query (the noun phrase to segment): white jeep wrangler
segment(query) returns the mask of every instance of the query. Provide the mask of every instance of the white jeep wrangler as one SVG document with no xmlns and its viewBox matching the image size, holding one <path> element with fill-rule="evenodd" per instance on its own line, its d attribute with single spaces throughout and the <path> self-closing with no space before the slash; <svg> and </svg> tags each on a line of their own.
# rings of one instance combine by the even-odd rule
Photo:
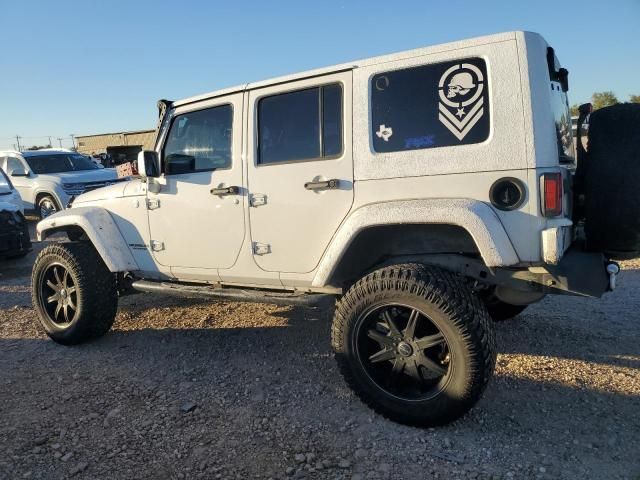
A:
<svg viewBox="0 0 640 480">
<path fill-rule="evenodd" d="M 430 426 L 448 423 L 466 413 L 480 397 L 494 369 L 496 349 L 491 319 L 508 319 L 549 293 L 600 296 L 613 287 L 618 267 L 599 252 L 585 252 L 572 219 L 571 179 L 575 164 L 567 97 L 567 74 L 544 39 L 535 33 L 512 32 L 404 52 L 231 88 L 174 102 L 161 100 L 156 149 L 139 154 L 138 166 L 142 178 L 79 195 L 70 208 L 38 223 L 39 240 L 62 230 L 78 241 L 54 244 L 41 251 L 33 270 L 33 301 L 46 334 L 61 344 L 75 344 L 107 334 L 116 316 L 118 296 L 133 290 L 248 301 L 311 305 L 330 296 L 336 300 L 331 343 L 344 378 L 366 404 L 391 419 L 413 425 Z"/>
</svg>

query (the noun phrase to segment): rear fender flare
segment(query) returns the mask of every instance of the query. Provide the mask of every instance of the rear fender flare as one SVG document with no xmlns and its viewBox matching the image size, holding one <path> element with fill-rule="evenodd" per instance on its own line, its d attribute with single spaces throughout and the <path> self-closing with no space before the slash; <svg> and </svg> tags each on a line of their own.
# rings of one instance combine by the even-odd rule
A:
<svg viewBox="0 0 640 480">
<path fill-rule="evenodd" d="M 314 287 L 324 286 L 328 282 L 350 244 L 360 231 L 373 226 L 400 224 L 436 224 L 455 225 L 464 229 L 471 235 L 484 262 L 487 267 L 508 266 L 518 264 L 520 260 L 499 218 L 489 205 L 481 201 L 470 199 L 444 199 L 405 200 L 365 205 L 352 212 L 338 230 L 324 254 L 312 283 Z"/>
</svg>

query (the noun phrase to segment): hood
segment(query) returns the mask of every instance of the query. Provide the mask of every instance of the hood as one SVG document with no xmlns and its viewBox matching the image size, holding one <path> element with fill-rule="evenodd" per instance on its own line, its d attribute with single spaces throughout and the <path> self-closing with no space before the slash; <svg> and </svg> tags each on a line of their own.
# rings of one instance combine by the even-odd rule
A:
<svg viewBox="0 0 640 480">
<path fill-rule="evenodd" d="M 19 211 L 23 213 L 23 203 L 21 198 L 17 191 L 8 189 L 0 186 L 0 204 L 6 205 L 9 204 L 15 206 Z"/>
<path fill-rule="evenodd" d="M 119 198 L 124 196 L 125 187 L 132 182 L 133 180 L 121 182 L 108 186 L 96 189 L 80 195 L 73 201 L 73 206 L 84 203 Z"/>
<path fill-rule="evenodd" d="M 7 211 L 16 212 L 20 211 L 19 207 L 18 206 L 11 203 L 0 201 L 0 211 Z"/>
<path fill-rule="evenodd" d="M 101 181 L 116 180 L 118 178 L 116 170 L 111 168 L 106 169 L 85 170 L 73 172 L 68 172 L 52 174 L 39 174 L 40 179 L 55 181 L 61 181 L 64 183 L 81 183 Z"/>
</svg>

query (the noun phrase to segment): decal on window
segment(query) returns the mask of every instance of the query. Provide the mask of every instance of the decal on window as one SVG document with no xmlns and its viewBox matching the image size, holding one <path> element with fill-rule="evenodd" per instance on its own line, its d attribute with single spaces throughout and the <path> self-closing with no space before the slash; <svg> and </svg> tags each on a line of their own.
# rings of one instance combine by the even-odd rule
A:
<svg viewBox="0 0 640 480">
<path fill-rule="evenodd" d="M 489 83 L 486 61 L 481 58 L 468 58 L 447 62 L 423 65 L 399 70 L 381 72 L 372 77 L 370 86 L 371 104 L 371 133 L 374 152 L 393 152 L 472 144 L 483 142 L 489 137 L 490 125 Z"/>
<path fill-rule="evenodd" d="M 480 69 L 469 63 L 464 63 L 453 66 L 443 73 L 439 83 L 439 119 L 449 131 L 462 141 L 469 132 L 483 115 L 484 111 L 483 105 L 484 77 Z"/>
</svg>

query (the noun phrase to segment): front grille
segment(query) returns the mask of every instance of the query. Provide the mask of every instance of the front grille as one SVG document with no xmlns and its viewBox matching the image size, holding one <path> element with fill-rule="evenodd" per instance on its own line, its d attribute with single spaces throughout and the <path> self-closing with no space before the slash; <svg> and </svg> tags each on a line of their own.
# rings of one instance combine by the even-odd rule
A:
<svg viewBox="0 0 640 480">
<path fill-rule="evenodd" d="M 115 179 L 113 180 L 81 183 L 71 184 L 64 184 L 63 189 L 68 195 L 72 195 L 77 196 L 90 191 L 100 188 L 112 185 L 126 180 L 128 179 Z"/>
</svg>

